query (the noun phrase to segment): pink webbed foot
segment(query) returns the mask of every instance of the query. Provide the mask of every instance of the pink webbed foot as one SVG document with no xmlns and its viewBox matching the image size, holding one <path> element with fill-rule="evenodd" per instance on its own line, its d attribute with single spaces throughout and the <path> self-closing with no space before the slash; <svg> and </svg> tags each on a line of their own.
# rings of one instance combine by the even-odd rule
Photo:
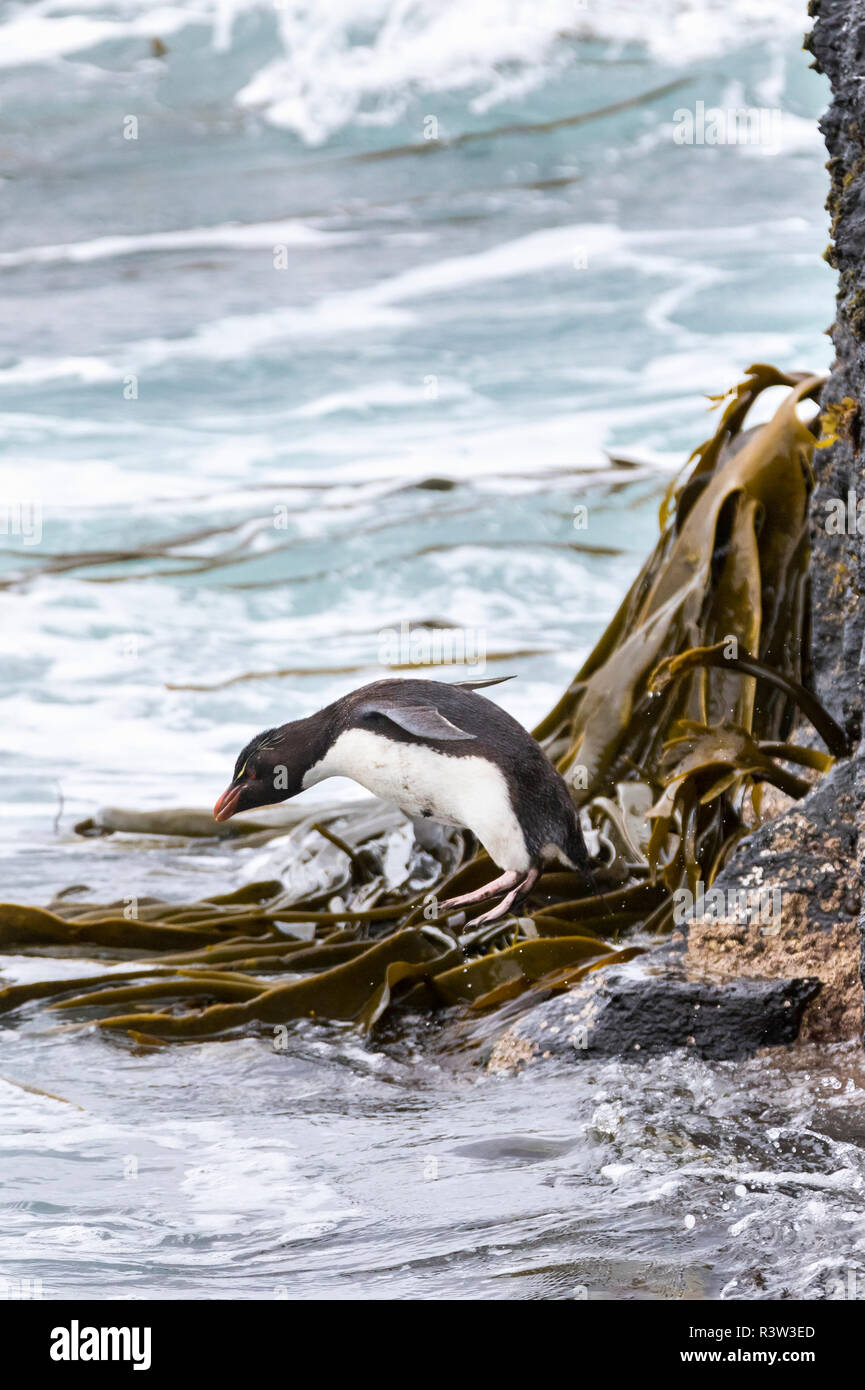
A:
<svg viewBox="0 0 865 1390">
<path fill-rule="evenodd" d="M 473 928 L 495 922 L 507 916 L 513 909 L 521 904 L 529 894 L 541 875 L 541 870 L 537 868 L 531 868 L 524 878 L 520 879 L 516 883 L 498 905 L 480 916 L 472 920 L 470 924 Z"/>
<path fill-rule="evenodd" d="M 502 893 L 506 892 L 521 882 L 521 875 L 515 871 L 507 871 L 498 878 L 472 892 L 450 899 L 438 904 L 439 911 L 445 913 L 472 906 L 488 901 Z"/>
</svg>

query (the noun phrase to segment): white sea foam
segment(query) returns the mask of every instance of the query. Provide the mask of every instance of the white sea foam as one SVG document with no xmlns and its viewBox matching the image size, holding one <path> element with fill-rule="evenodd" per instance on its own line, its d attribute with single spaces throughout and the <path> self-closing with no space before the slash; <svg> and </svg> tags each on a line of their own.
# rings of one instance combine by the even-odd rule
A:
<svg viewBox="0 0 865 1390">
<path fill-rule="evenodd" d="M 255 313 L 230 315 L 205 323 L 186 337 L 149 339 L 131 343 L 112 356 L 28 357 L 0 370 L 0 385 L 32 385 L 71 378 L 90 383 L 117 381 L 127 372 L 137 372 L 188 358 L 223 362 L 241 359 L 290 338 L 311 340 L 412 324 L 414 302 L 435 299 L 437 312 L 449 296 L 499 282 L 536 276 L 588 262 L 595 271 L 626 266 L 642 275 L 667 277 L 668 285 L 648 304 L 646 316 L 653 328 L 674 331 L 669 318 L 686 300 L 721 278 L 721 273 L 698 259 L 693 233 L 625 233 L 612 224 L 582 223 L 543 229 L 471 253 L 429 262 L 354 290 L 327 295 L 306 308 L 291 306 Z M 740 228 L 716 229 L 716 235 L 737 239 Z M 682 242 L 690 246 L 694 260 L 682 256 Z M 752 239 L 757 229 L 749 228 L 746 239 Z"/>
<path fill-rule="evenodd" d="M 173 359 L 198 358 L 214 360 L 236 360 L 295 334 L 310 338 L 410 323 L 412 314 L 404 306 L 414 301 L 500 281 L 534 275 L 573 262 L 576 255 L 608 259 L 623 256 L 645 266 L 636 249 L 629 253 L 623 235 L 614 226 L 579 224 L 546 229 L 496 245 L 482 251 L 429 263 L 358 289 L 324 297 L 307 308 L 288 307 L 257 313 L 227 316 L 205 324 L 187 338 L 149 339 L 131 345 L 112 362 L 102 357 L 28 358 L 0 371 L 0 384 L 33 384 L 71 377 L 87 382 L 103 381 Z M 681 274 L 681 262 L 664 262 Z"/>
<path fill-rule="evenodd" d="M 42 63 L 82 56 L 100 44 L 175 35 L 189 26 L 204 27 L 216 51 L 229 50 L 251 22 L 258 21 L 262 64 L 234 95 L 237 105 L 261 111 L 268 120 L 316 146 L 348 124 L 395 124 L 414 95 L 465 92 L 477 113 L 531 90 L 545 80 L 552 66 L 570 63 L 579 39 L 637 44 L 662 63 L 688 64 L 761 39 L 785 42 L 805 28 L 805 11 L 785 0 L 660 0 L 648 7 L 643 0 L 616 0 L 615 4 L 587 5 L 584 0 L 548 0 L 541 6 L 522 0 L 426 0 L 331 0 L 323 7 L 302 0 L 181 0 L 177 4 L 144 6 L 136 0 L 80 0 L 71 15 L 62 0 L 41 0 L 27 6 L 7 5 L 0 9 L 0 67 Z"/>
<path fill-rule="evenodd" d="M 106 4 L 96 0 L 78 0 L 77 13 L 71 14 L 61 0 L 42 0 L 41 4 L 4 5 L 0 13 L 0 68 L 51 62 L 69 55 L 85 52 L 102 43 L 126 41 L 130 37 L 168 36 L 206 17 L 207 11 L 216 9 L 214 4 L 185 3 L 173 6 L 154 5 L 145 10 L 133 0 L 115 0 Z"/>
<path fill-rule="evenodd" d="M 413 386 L 397 381 L 373 382 L 349 391 L 331 393 L 315 399 L 292 411 L 292 416 L 303 419 L 313 419 L 343 413 L 361 413 L 383 407 L 389 408 L 416 407 L 428 399 L 423 381 Z M 435 399 L 439 401 L 472 399 L 473 393 L 464 383 L 447 381 L 441 384 L 436 378 Z"/>
<path fill-rule="evenodd" d="M 283 246 L 293 249 L 312 247 L 319 249 L 357 240 L 357 234 L 349 232 L 324 232 L 293 218 L 252 224 L 227 224 L 147 234 L 104 236 L 81 242 L 39 246 L 0 253 L 0 267 L 16 267 L 29 264 L 82 263 L 126 256 L 164 251 L 211 248 L 240 249 L 272 248 Z"/>
<path fill-rule="evenodd" d="M 274 1142 L 261 1141 L 244 1134 L 236 1150 L 230 1147 L 222 1139 L 201 1147 L 195 1162 L 184 1168 L 180 1186 L 192 1224 L 198 1231 L 213 1235 L 245 1230 L 251 1222 L 272 1221 L 274 1212 L 281 1212 L 279 1240 L 312 1239 L 353 1215 L 351 1205 L 338 1200 L 329 1184 L 306 1179 L 300 1174 L 295 1157 Z"/>
<path fill-rule="evenodd" d="M 274 124 L 293 130 L 308 144 L 318 144 L 350 120 L 389 125 L 401 116 L 411 94 L 471 90 L 486 108 L 498 94 L 512 93 L 515 68 L 523 90 L 541 80 L 555 51 L 563 48 L 565 32 L 589 32 L 586 9 L 578 0 L 547 0 L 542 8 L 517 0 L 475 0 L 469 8 L 455 0 L 416 0 L 412 3 L 396 3 L 392 0 L 335 0 L 315 13 L 315 23 L 310 23 L 310 10 L 297 0 L 283 0 L 278 9 L 281 50 L 237 95 L 238 104 L 263 110 Z M 369 34 L 359 42 L 358 30 Z"/>
</svg>

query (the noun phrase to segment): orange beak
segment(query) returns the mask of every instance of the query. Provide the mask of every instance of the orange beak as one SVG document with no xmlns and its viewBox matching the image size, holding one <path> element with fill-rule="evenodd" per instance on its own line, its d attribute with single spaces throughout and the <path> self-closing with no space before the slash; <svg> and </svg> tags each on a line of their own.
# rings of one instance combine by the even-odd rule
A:
<svg viewBox="0 0 865 1390">
<path fill-rule="evenodd" d="M 231 785 L 219 798 L 214 807 L 213 813 L 214 819 L 218 822 L 227 821 L 237 810 L 242 789 L 241 785 Z"/>
</svg>

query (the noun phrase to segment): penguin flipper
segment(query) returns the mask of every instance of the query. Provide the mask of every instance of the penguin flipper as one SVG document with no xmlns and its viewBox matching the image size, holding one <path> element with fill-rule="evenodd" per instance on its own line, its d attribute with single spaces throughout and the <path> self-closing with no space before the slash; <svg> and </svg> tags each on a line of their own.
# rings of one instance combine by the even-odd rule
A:
<svg viewBox="0 0 865 1390">
<path fill-rule="evenodd" d="M 378 714 L 409 733 L 419 738 L 437 741 L 476 739 L 476 735 L 465 731 L 454 724 L 442 714 L 433 705 L 377 705 L 367 704 L 361 712 L 363 714 Z"/>
</svg>

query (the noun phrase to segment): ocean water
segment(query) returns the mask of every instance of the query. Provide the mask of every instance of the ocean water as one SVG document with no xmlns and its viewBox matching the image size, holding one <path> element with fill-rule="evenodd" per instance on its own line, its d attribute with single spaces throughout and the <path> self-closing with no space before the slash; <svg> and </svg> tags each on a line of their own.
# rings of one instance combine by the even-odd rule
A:
<svg viewBox="0 0 865 1390">
<path fill-rule="evenodd" d="M 236 886 L 287 858 L 208 842 L 76 837 L 74 824 L 100 807 L 211 806 L 252 732 L 303 715 L 415 653 L 406 634 L 450 632 L 474 673 L 518 675 L 495 696 L 529 726 L 550 706 L 604 626 L 656 535 L 657 504 L 672 473 L 713 426 L 704 396 L 728 389 L 756 359 L 793 369 L 826 369 L 835 279 L 826 265 L 825 152 L 815 123 L 828 94 L 800 48 L 806 8 L 785 0 L 622 3 L 333 0 L 326 6 L 195 0 L 152 8 L 129 0 L 0 4 L 0 424 L 0 596 L 3 897 L 37 903 L 75 882 L 102 900 L 155 893 L 179 900 Z M 337 1029 L 299 1029 L 282 1055 L 251 1038 L 138 1055 L 85 1030 L 65 1031 L 36 1012 L 0 1032 L 4 1217 L 0 1277 L 41 1280 L 44 1296 L 389 1297 L 798 1297 L 856 1283 L 863 1213 L 860 1061 L 848 1051 L 719 1065 L 680 1060 L 561 1067 L 507 1079 L 444 1060 L 418 1035 L 378 1050 Z M 684 113 L 762 111 L 761 138 L 682 144 Z M 5 957 L 7 981 L 70 968 L 68 962 Z"/>
</svg>

